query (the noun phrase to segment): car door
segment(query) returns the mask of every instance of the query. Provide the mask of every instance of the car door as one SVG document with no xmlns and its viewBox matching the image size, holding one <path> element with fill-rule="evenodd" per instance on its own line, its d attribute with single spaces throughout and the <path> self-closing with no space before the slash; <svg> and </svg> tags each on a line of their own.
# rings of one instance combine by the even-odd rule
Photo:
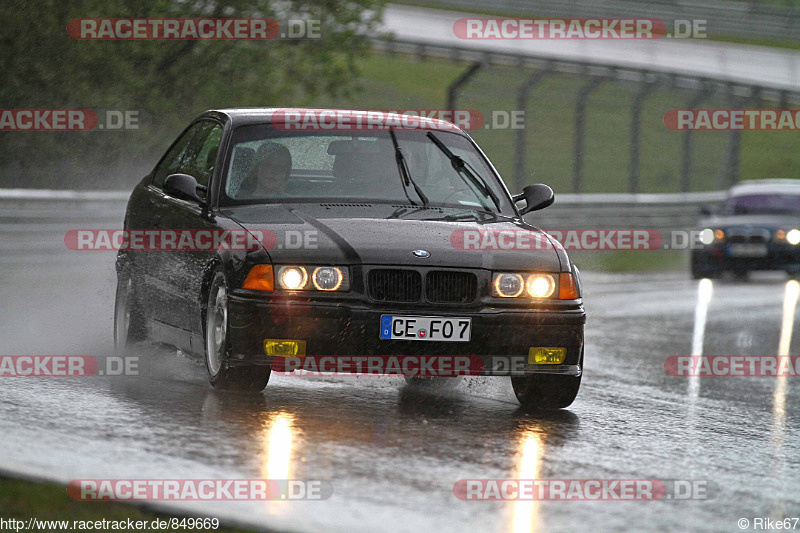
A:
<svg viewBox="0 0 800 533">
<path fill-rule="evenodd" d="M 151 255 L 155 260 L 153 275 L 162 291 L 159 321 L 189 333 L 197 320 L 200 288 L 206 267 L 216 254 L 214 250 L 201 251 L 190 249 L 160 251 Z M 197 124 L 197 129 L 182 156 L 178 172 L 193 176 L 201 186 L 208 187 L 215 167 L 222 135 L 222 125 L 215 121 L 203 120 Z M 197 202 L 174 197 L 165 192 L 162 197 L 164 207 L 158 227 L 163 230 L 173 230 L 195 236 L 198 230 L 217 230 L 213 216 Z"/>
</svg>

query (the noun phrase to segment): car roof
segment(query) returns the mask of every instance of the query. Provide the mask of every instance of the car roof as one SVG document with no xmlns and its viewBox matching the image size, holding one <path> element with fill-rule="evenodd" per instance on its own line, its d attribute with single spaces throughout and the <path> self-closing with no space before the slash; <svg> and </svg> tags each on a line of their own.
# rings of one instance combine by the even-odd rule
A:
<svg viewBox="0 0 800 533">
<path fill-rule="evenodd" d="M 734 196 L 749 194 L 800 194 L 800 179 L 766 179 L 764 180 L 745 180 L 734 186 L 730 190 L 730 194 Z"/>
<path fill-rule="evenodd" d="M 299 113 L 301 117 L 318 116 L 322 113 L 333 113 L 348 120 L 355 120 L 367 113 L 380 112 L 383 120 L 393 123 L 408 119 L 408 115 L 389 111 L 315 108 L 292 108 L 265 107 L 261 108 L 229 108 L 204 111 L 203 116 L 213 116 L 224 121 L 230 121 L 233 126 L 270 123 L 285 122 L 286 115 L 290 113 Z M 464 133 L 460 128 L 451 122 L 439 119 L 419 116 L 419 120 L 424 121 L 424 125 L 414 129 L 437 130 Z"/>
</svg>

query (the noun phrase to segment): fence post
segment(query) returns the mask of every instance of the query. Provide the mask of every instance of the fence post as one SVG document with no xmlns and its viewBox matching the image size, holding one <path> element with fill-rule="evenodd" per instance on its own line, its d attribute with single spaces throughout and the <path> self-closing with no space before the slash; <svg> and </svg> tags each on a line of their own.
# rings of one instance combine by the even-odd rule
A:
<svg viewBox="0 0 800 533">
<path fill-rule="evenodd" d="M 656 87 L 655 79 L 647 81 L 643 81 L 634 99 L 632 106 L 631 118 L 630 141 L 629 190 L 630 193 L 637 193 L 639 188 L 640 158 L 641 115 L 645 100 Z"/>
<path fill-rule="evenodd" d="M 600 76 L 596 76 L 583 86 L 579 92 L 576 104 L 575 141 L 573 188 L 573 192 L 577 193 L 581 193 L 584 142 L 585 124 L 586 104 L 591 93 L 599 87 L 606 79 Z"/>
<path fill-rule="evenodd" d="M 531 90 L 544 78 L 552 72 L 552 62 L 548 61 L 544 69 L 533 72 L 520 88 L 518 92 L 517 105 L 517 109 L 527 112 L 528 102 L 528 98 Z M 528 125 L 527 116 L 525 126 L 517 131 L 516 138 L 515 161 L 515 180 L 525 179 L 525 156 L 526 134 Z"/>
<path fill-rule="evenodd" d="M 681 172 L 681 192 L 689 192 L 690 185 L 691 155 L 692 130 L 688 130 L 684 132 L 682 147 L 683 154 Z M 687 104 L 687 109 L 694 109 L 704 101 L 708 96 L 711 89 L 709 84 L 705 81 L 701 81 L 701 87 L 699 91 Z"/>
<path fill-rule="evenodd" d="M 448 93 L 446 105 L 446 109 L 451 111 L 455 109 L 455 105 L 458 90 L 469 81 L 476 72 L 483 66 L 483 62 L 479 61 L 476 61 L 453 82 L 448 88 Z"/>
</svg>

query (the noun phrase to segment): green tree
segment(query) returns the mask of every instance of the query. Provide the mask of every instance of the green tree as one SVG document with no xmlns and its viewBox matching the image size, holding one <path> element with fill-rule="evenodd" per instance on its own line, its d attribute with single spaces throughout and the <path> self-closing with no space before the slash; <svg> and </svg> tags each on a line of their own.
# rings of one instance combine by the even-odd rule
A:
<svg viewBox="0 0 800 533">
<path fill-rule="evenodd" d="M 0 186 L 107 187 L 128 186 L 142 174 L 134 174 L 160 154 L 191 118 L 208 108 L 254 106 L 304 106 L 321 94 L 336 96 L 352 91 L 357 73 L 354 60 L 370 48 L 366 35 L 380 20 L 383 0 L 297 0 L 285 2 L 233 0 L 213 1 L 150 0 L 44 0 L 37 2 L 5 0 L 0 6 L 0 109 L 87 109 L 140 110 L 140 130 L 123 132 L 0 132 Z M 274 18 L 285 28 L 287 19 L 319 20 L 319 38 L 258 41 L 150 40 L 144 41 L 76 40 L 66 30 L 69 20 L 88 18 Z"/>
</svg>

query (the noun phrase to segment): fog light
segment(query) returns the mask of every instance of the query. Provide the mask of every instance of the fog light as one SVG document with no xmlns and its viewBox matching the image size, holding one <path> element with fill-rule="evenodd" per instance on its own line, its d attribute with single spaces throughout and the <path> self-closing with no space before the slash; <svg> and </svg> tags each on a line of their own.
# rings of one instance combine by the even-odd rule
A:
<svg viewBox="0 0 800 533">
<path fill-rule="evenodd" d="M 282 288 L 290 290 L 299 290 L 305 287 L 308 280 L 308 276 L 306 270 L 302 267 L 297 267 L 293 266 L 291 267 L 282 267 L 279 272 L 279 278 Z"/>
<path fill-rule="evenodd" d="M 562 364 L 566 356 L 566 348 L 560 347 L 529 347 L 528 364 Z"/>
<path fill-rule="evenodd" d="M 301 356 L 305 355 L 306 349 L 306 342 L 302 340 L 291 340 L 269 339 L 264 339 L 264 351 L 267 356 L 289 357 L 296 356 Z"/>
</svg>

